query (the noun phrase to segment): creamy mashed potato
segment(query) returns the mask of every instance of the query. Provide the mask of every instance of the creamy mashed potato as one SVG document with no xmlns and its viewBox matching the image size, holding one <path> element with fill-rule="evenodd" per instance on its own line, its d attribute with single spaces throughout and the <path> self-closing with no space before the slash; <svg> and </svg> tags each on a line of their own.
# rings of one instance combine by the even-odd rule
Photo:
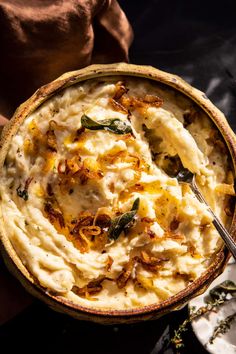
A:
<svg viewBox="0 0 236 354">
<path fill-rule="evenodd" d="M 188 185 L 177 183 L 176 174 L 184 167 L 195 173 L 197 182 L 209 204 L 226 225 L 230 223 L 231 215 L 228 203 L 230 193 L 234 195 L 233 178 L 224 144 L 217 131 L 204 113 L 195 107 L 190 100 L 161 85 L 143 79 L 110 77 L 103 80 L 90 80 L 67 89 L 47 101 L 26 119 L 12 140 L 1 177 L 0 191 L 1 197 L 1 215 L 6 233 L 20 259 L 35 279 L 48 291 L 88 307 L 107 309 L 128 309 L 160 302 L 179 292 L 196 279 L 207 269 L 222 243 L 217 232 L 212 225 L 212 219 L 206 207 L 197 200 Z"/>
</svg>

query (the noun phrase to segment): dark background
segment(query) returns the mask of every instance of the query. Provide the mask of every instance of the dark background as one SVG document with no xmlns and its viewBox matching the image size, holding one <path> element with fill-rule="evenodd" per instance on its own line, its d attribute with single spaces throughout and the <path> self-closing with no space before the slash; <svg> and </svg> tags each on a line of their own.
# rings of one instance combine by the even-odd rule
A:
<svg viewBox="0 0 236 354">
<path fill-rule="evenodd" d="M 236 132 L 236 80 L 236 0 L 206 1 L 178 0 L 172 1 L 158 0 L 136 1 L 120 0 L 119 2 L 125 11 L 134 29 L 135 38 L 130 53 L 130 61 L 134 63 L 152 65 L 158 68 L 181 76 L 192 85 L 205 92 L 210 99 L 225 113 L 232 127 Z M 31 306 L 16 318 L 3 326 L 0 331 L 0 353 L 12 353 L 16 351 L 22 353 L 57 353 L 104 354 L 117 353 L 154 354 L 161 353 L 160 337 L 164 333 L 171 333 L 187 315 L 187 308 L 166 316 L 159 320 L 135 325 L 106 327 L 89 323 L 77 321 L 68 317 L 53 312 L 36 300 Z M 185 348 L 182 353 L 205 353 L 190 329 L 185 336 Z"/>
</svg>

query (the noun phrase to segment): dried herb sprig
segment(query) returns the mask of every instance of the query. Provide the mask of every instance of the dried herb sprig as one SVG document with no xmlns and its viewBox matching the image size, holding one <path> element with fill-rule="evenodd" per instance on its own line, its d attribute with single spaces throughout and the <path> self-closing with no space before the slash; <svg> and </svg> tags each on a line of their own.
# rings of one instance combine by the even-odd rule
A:
<svg viewBox="0 0 236 354">
<path fill-rule="evenodd" d="M 174 335 L 171 339 L 170 342 L 175 348 L 177 350 L 184 347 L 183 337 L 183 333 L 187 331 L 191 321 L 209 312 L 213 311 L 227 301 L 231 299 L 226 295 L 236 293 L 236 284 L 229 280 L 223 282 L 215 287 L 210 291 L 210 298 L 206 305 L 207 306 L 203 306 L 196 310 L 194 306 L 190 310 L 189 317 L 182 322 L 179 326 L 177 330 L 174 331 Z M 233 322 L 236 317 L 236 313 L 229 316 L 224 320 L 222 320 L 214 330 L 213 334 L 209 341 L 211 343 L 219 334 L 223 334 L 227 332 L 230 328 L 231 323 Z"/>
<path fill-rule="evenodd" d="M 228 300 L 220 298 L 212 302 L 210 302 L 205 306 L 203 306 L 196 310 L 193 306 L 190 310 L 190 312 L 189 317 L 182 322 L 179 326 L 177 330 L 174 331 L 174 335 L 171 339 L 170 341 L 174 346 L 177 349 L 184 347 L 184 344 L 182 336 L 184 332 L 188 331 L 188 326 L 191 322 L 193 320 L 215 309 L 226 301 Z"/>
<path fill-rule="evenodd" d="M 226 317 L 225 319 L 221 320 L 215 328 L 212 335 L 209 340 L 209 343 L 212 344 L 213 344 L 213 342 L 219 334 L 224 334 L 228 332 L 230 328 L 231 324 L 236 318 L 236 313 L 233 313 L 233 314 Z"/>
</svg>

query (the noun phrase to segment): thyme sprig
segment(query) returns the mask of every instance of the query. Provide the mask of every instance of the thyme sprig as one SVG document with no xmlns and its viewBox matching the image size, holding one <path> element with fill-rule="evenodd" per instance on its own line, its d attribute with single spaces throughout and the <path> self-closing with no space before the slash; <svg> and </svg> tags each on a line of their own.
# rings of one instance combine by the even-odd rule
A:
<svg viewBox="0 0 236 354">
<path fill-rule="evenodd" d="M 171 339 L 171 342 L 177 350 L 178 349 L 184 347 L 184 344 L 182 336 L 184 332 L 188 331 L 188 326 L 191 322 L 193 320 L 205 314 L 214 310 L 226 301 L 228 300 L 220 298 L 211 302 L 207 303 L 207 305 L 201 307 L 196 310 L 195 311 L 195 307 L 190 308 L 190 313 L 188 318 L 183 321 L 179 326 L 177 330 L 174 331 L 174 335 Z"/>
<path fill-rule="evenodd" d="M 224 318 L 226 319 L 221 320 L 215 328 L 212 335 L 209 340 L 209 343 L 212 344 L 213 344 L 214 341 L 219 334 L 224 334 L 228 332 L 230 328 L 231 324 L 236 318 L 236 313 L 234 313 Z"/>
<path fill-rule="evenodd" d="M 183 333 L 189 329 L 189 324 L 195 319 L 210 312 L 215 310 L 224 303 L 234 298 L 233 293 L 236 292 L 236 285 L 234 282 L 227 280 L 218 285 L 211 290 L 209 295 L 210 297 L 206 305 L 201 307 L 197 309 L 197 311 L 195 307 L 190 308 L 189 316 L 180 324 L 177 330 L 174 330 L 174 334 L 170 341 L 178 353 L 178 349 L 184 348 Z M 211 337 L 209 340 L 209 343 L 212 344 L 215 338 L 220 334 L 225 334 L 230 328 L 231 323 L 236 319 L 236 313 L 234 313 L 218 323 L 218 324 L 215 328 Z M 228 296 L 229 293 L 232 296 Z"/>
</svg>

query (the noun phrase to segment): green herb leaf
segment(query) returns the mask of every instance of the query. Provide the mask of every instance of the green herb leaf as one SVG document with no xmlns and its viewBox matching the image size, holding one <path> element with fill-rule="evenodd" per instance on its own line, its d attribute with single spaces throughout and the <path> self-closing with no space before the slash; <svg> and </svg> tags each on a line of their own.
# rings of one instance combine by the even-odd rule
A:
<svg viewBox="0 0 236 354">
<path fill-rule="evenodd" d="M 228 291 L 228 292 L 235 291 L 236 291 L 236 285 L 233 281 L 229 280 L 227 280 L 225 281 L 220 284 L 221 288 Z"/>
<path fill-rule="evenodd" d="M 83 127 L 90 130 L 106 130 L 112 132 L 116 134 L 125 134 L 132 133 L 132 129 L 130 125 L 123 121 L 117 118 L 103 120 L 99 121 L 99 123 L 93 120 L 89 117 L 85 115 L 83 115 L 81 119 L 81 123 L 82 127 Z"/>
<path fill-rule="evenodd" d="M 214 299 L 223 299 L 226 297 L 227 293 L 234 292 L 236 292 L 236 285 L 233 281 L 227 280 L 210 290 L 210 296 Z"/>
<path fill-rule="evenodd" d="M 28 191 L 25 189 L 21 190 L 20 187 L 21 189 L 21 184 L 16 190 L 18 196 L 22 198 L 26 201 L 28 200 Z"/>
<path fill-rule="evenodd" d="M 139 198 L 137 198 L 134 202 L 132 207 L 131 210 L 131 211 L 125 213 L 112 220 L 111 225 L 108 231 L 109 235 L 109 238 L 112 239 L 116 240 L 124 229 L 128 227 L 132 220 L 133 221 L 136 214 L 138 210 L 139 206 Z"/>
</svg>

